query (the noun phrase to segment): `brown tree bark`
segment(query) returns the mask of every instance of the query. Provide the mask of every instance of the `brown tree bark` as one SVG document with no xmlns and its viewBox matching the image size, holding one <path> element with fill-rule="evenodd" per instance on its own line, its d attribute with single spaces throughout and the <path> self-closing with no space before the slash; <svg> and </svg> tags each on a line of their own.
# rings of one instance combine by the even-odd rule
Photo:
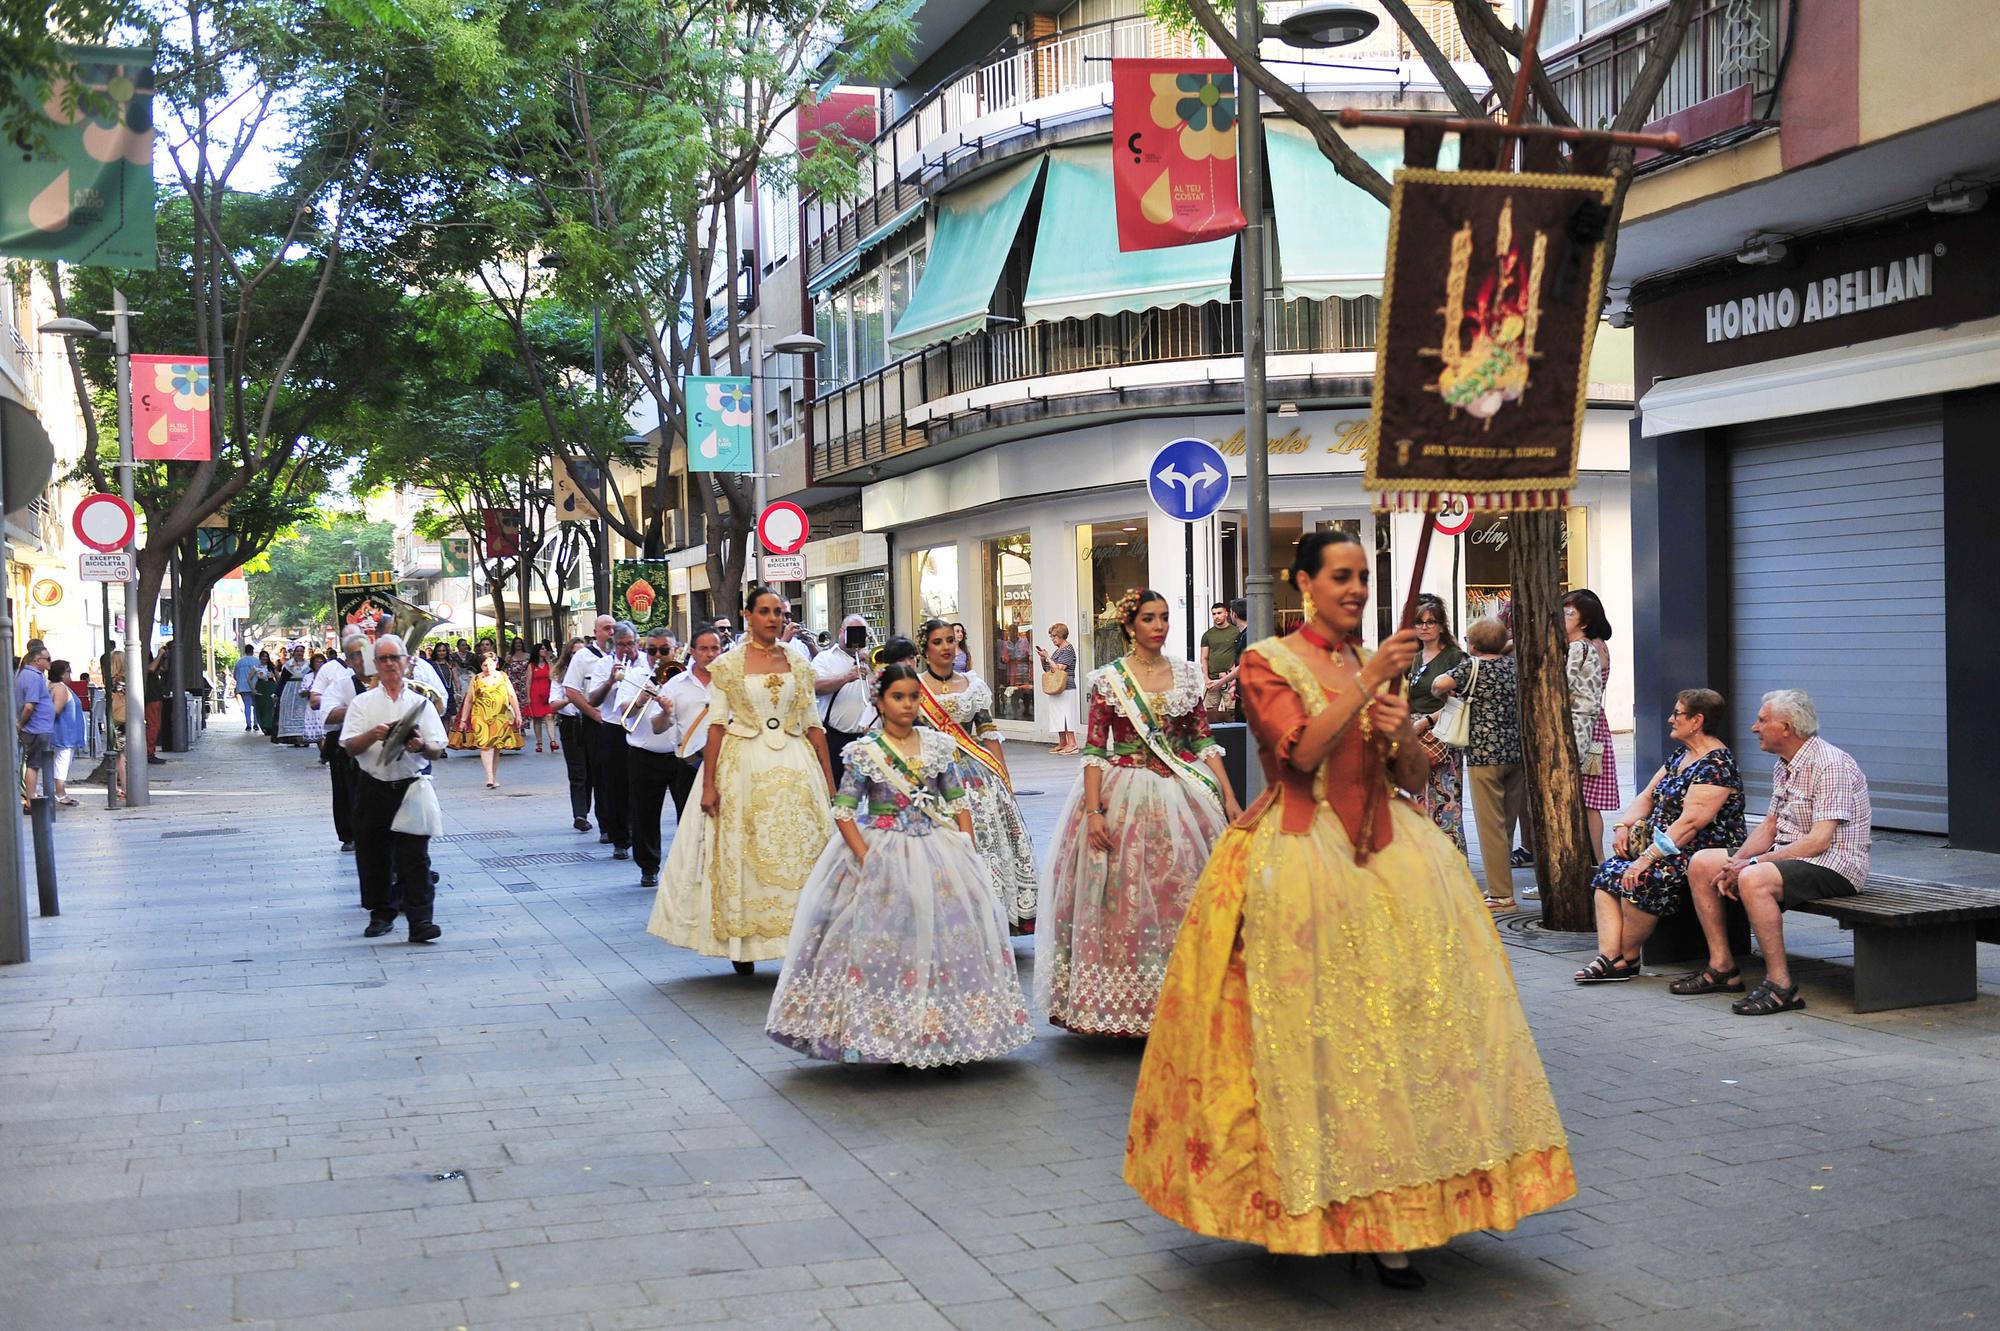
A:
<svg viewBox="0 0 2000 1331">
<path fill-rule="evenodd" d="M 1564 669 L 1567 651 L 1560 609 L 1562 526 L 1567 517 L 1560 509 L 1515 513 L 1509 517 L 1515 653 L 1519 675 L 1521 734 L 1527 772 L 1537 881 L 1541 892 L 1543 928 L 1573 931 L 1593 928 L 1589 882 L 1593 867 L 1581 792 L 1581 770 L 1569 721 L 1569 695 Z"/>
</svg>

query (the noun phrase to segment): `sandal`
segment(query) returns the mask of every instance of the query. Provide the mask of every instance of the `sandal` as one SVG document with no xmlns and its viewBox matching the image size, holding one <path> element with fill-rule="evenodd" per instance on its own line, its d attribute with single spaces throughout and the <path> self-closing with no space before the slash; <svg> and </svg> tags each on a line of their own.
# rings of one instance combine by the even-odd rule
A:
<svg viewBox="0 0 2000 1331">
<path fill-rule="evenodd" d="M 1574 974 L 1573 981 L 1578 985 L 1628 981 L 1638 977 L 1641 972 L 1640 964 L 1636 962 L 1627 963 L 1622 957 L 1614 958 L 1600 953 L 1590 965 Z"/>
<path fill-rule="evenodd" d="M 1726 972 L 1707 967 L 1700 971 L 1685 975 L 1671 982 L 1668 987 L 1670 993 L 1683 996 L 1701 995 L 1719 992 L 1742 993 L 1745 987 L 1740 978 L 1740 970 L 1734 967 Z"/>
<path fill-rule="evenodd" d="M 1782 988 L 1765 979 L 1746 998 L 1731 1004 L 1731 1011 L 1738 1015 L 1769 1015 L 1806 1008 L 1805 1000 L 1799 996 L 1797 983 Z"/>
<path fill-rule="evenodd" d="M 1484 904 L 1489 911 L 1508 911 L 1518 909 L 1517 902 L 1513 897 L 1501 898 L 1495 898 L 1488 896 L 1484 898 Z"/>
</svg>

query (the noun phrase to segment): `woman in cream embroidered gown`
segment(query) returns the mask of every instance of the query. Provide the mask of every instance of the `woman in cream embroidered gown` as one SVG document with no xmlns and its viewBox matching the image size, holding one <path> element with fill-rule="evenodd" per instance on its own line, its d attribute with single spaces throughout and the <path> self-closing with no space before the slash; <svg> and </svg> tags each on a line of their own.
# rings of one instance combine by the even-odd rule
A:
<svg viewBox="0 0 2000 1331">
<path fill-rule="evenodd" d="M 777 642 L 784 601 L 775 593 L 760 588 L 745 611 L 749 637 L 710 666 L 711 683 L 699 813 L 684 817 L 677 826 L 647 931 L 703 955 L 729 958 L 739 973 L 748 973 L 756 961 L 783 957 L 800 891 L 833 830 L 829 807 L 831 774 L 814 692 L 816 678 L 809 664 Z"/>
<path fill-rule="evenodd" d="M 1036 915 L 1035 990 L 1037 1001 L 1054 1025 L 1079 1033 L 1142 1037 L 1147 1033 L 1181 920 L 1217 838 L 1239 810 L 1206 721 L 1203 678 L 1190 662 L 1166 660 L 1161 653 L 1170 628 L 1167 600 L 1158 592 L 1133 590 L 1119 602 L 1120 624 L 1131 652 L 1091 676 L 1083 769 L 1063 810 L 1046 880 L 1049 887 Z"/>
<path fill-rule="evenodd" d="M 1218 843 L 1179 934 L 1141 1069 L 1128 1135 L 1124 1177 L 1156 1211 L 1196 1231 L 1288 1253 L 1374 1253 L 1383 1283 L 1413 1288 L 1423 1281 L 1401 1255 L 1476 1229 L 1505 1229 L 1575 1193 L 1565 1135 L 1494 924 L 1464 859 L 1432 822 L 1392 790 L 1422 788 L 1424 760 L 1410 730 L 1408 704 L 1390 687 L 1414 658 L 1416 635 L 1405 629 L 1368 660 L 1346 645 L 1367 606 L 1368 556 L 1345 532 L 1316 532 L 1301 541 L 1293 575 L 1313 615 L 1298 634 L 1258 642 L 1244 655 L 1239 679 L 1271 789 Z"/>
<path fill-rule="evenodd" d="M 998 900 L 1014 935 L 1034 934 L 1039 887 L 1032 842 L 1009 783 L 1002 739 L 992 717 L 993 697 L 990 687 L 975 674 L 957 672 L 952 663 L 956 649 L 952 624 L 932 619 L 920 631 L 925 663 L 923 683 L 931 702 L 953 722 L 977 846 L 989 865 Z M 937 728 L 937 718 L 925 713 L 921 723 Z"/>
</svg>

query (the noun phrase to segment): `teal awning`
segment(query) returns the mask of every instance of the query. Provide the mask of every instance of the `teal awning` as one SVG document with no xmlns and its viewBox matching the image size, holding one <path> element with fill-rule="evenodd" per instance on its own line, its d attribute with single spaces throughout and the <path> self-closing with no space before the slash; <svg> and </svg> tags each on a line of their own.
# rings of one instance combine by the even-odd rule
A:
<svg viewBox="0 0 2000 1331">
<path fill-rule="evenodd" d="M 919 198 L 891 219 L 862 238 L 856 246 L 856 254 L 863 255 L 901 230 L 920 213 L 925 205 L 923 199 Z"/>
<path fill-rule="evenodd" d="M 813 275 L 807 285 L 807 295 L 816 297 L 822 292 L 853 274 L 859 267 L 862 255 L 858 249 Z"/>
<path fill-rule="evenodd" d="M 1107 145 L 1052 150 L 1031 269 L 1024 301 L 1024 319 L 1029 323 L 1228 300 L 1236 245 L 1234 237 L 1160 249 L 1125 252 L 1119 250 L 1112 176 L 1112 154 Z"/>
<path fill-rule="evenodd" d="M 813 275 L 807 285 L 807 294 L 814 297 L 855 273 L 868 253 L 901 230 L 920 214 L 926 204 L 920 199 L 862 238 L 850 253 Z"/>
<path fill-rule="evenodd" d="M 898 356 L 984 326 L 1004 263 L 1042 170 L 1043 158 L 1037 156 L 942 197 L 924 269 L 908 304 L 888 339 L 891 351 Z"/>
<path fill-rule="evenodd" d="M 1389 208 L 1338 175 L 1304 127 L 1291 120 L 1265 121 L 1267 153 L 1277 231 L 1280 275 L 1285 297 L 1299 299 L 1350 298 L 1380 294 L 1387 247 Z M 1374 167 L 1390 178 L 1404 158 L 1400 130 L 1365 129 L 1343 131 L 1343 137 Z M 1449 137 L 1440 154 L 1440 166 L 1450 168 L 1456 161 L 1456 138 Z"/>
</svg>

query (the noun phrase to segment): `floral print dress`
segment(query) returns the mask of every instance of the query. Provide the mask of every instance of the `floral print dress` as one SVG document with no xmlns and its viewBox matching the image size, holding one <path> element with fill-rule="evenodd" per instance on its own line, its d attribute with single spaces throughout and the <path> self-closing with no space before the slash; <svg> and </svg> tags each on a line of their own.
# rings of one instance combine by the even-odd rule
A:
<svg viewBox="0 0 2000 1331">
<path fill-rule="evenodd" d="M 993 889 L 1014 934 L 1033 934 L 1039 886 L 1032 841 L 1016 800 L 1006 781 L 963 753 L 958 759 L 974 824 L 975 842 L 990 867 Z M 990 688 L 977 674 L 967 674 L 967 688 L 952 693 L 926 679 L 925 686 L 955 724 L 983 745 L 999 741 L 999 732 L 993 718 L 994 697 Z"/>
<path fill-rule="evenodd" d="M 1668 757 L 1654 792 L 1654 807 L 1641 838 L 1649 838 L 1652 831 L 1664 832 L 1682 817 L 1687 791 L 1695 785 L 1717 786 L 1731 791 L 1714 820 L 1697 831 L 1681 855 L 1656 861 L 1633 889 L 1621 882 L 1634 857 L 1605 859 L 1593 879 L 1593 887 L 1627 901 L 1643 912 L 1663 918 L 1676 912 L 1687 899 L 1687 868 L 1690 857 L 1700 849 L 1733 850 L 1747 839 L 1743 782 L 1733 752 L 1725 745 L 1693 759 L 1684 745 Z M 1637 854 L 1645 844 L 1632 845 L 1627 846 Z"/>
<path fill-rule="evenodd" d="M 1053 1024 L 1073 1031 L 1143 1037 L 1151 1028 L 1155 1005 L 1186 907 L 1215 843 L 1227 826 L 1219 793 L 1173 768 L 1157 754 L 1114 693 L 1113 665 L 1091 675 L 1083 764 L 1102 771 L 1100 795 L 1115 848 L 1107 853 L 1090 846 L 1085 777 L 1081 772 L 1064 807 L 1036 924 L 1035 996 Z M 1216 745 L 1206 718 L 1203 681 L 1192 663 L 1174 662 L 1174 686 L 1143 698 L 1154 738 L 1184 763 L 1198 766 Z"/>
<path fill-rule="evenodd" d="M 846 746 L 833 817 L 856 825 L 869 852 L 858 862 L 836 829 L 805 883 L 765 1027 L 772 1038 L 815 1059 L 928 1067 L 993 1058 L 1029 1041 L 1032 1034 L 1003 916 L 993 896 L 986 862 L 953 822 L 967 798 L 954 742 L 936 731 L 920 730 L 921 748 L 914 760 L 877 731 Z"/>
</svg>

